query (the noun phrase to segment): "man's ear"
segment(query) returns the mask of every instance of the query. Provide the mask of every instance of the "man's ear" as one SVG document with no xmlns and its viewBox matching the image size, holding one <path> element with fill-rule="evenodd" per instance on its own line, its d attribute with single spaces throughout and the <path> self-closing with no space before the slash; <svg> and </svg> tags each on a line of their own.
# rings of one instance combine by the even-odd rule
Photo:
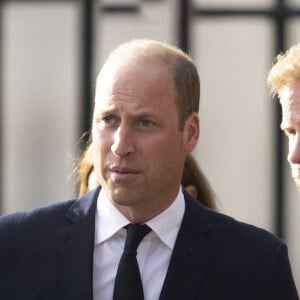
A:
<svg viewBox="0 0 300 300">
<path fill-rule="evenodd" d="M 196 113 L 192 113 L 187 119 L 185 122 L 183 130 L 184 142 L 184 147 L 187 153 L 189 153 L 193 151 L 197 144 L 199 138 L 200 132 L 200 126 L 199 115 Z"/>
</svg>

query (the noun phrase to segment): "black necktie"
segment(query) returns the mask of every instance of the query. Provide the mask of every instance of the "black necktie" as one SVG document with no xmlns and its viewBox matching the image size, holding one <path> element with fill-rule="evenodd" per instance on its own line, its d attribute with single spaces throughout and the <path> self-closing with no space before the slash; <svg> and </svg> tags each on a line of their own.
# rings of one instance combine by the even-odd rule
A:
<svg viewBox="0 0 300 300">
<path fill-rule="evenodd" d="M 125 227 L 127 230 L 127 235 L 124 250 L 120 260 L 115 281 L 113 300 L 142 300 L 144 299 L 142 283 L 138 265 L 136 257 L 137 251 L 136 251 L 138 246 L 146 234 L 147 234 L 152 230 L 146 225 L 130 224 Z"/>
</svg>

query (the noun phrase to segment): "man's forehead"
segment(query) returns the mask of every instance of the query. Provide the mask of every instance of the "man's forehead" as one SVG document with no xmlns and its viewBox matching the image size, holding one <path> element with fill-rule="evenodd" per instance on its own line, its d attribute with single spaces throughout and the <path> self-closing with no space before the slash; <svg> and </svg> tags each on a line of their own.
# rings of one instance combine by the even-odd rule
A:
<svg viewBox="0 0 300 300">
<path fill-rule="evenodd" d="M 283 112 L 286 113 L 293 111 L 299 111 L 300 109 L 300 82 L 296 82 L 286 86 L 281 89 L 279 94 L 280 102 Z"/>
<path fill-rule="evenodd" d="M 300 96 L 300 81 L 294 81 L 296 82 L 292 82 L 288 84 L 287 84 L 280 89 L 279 93 L 280 101 L 282 101 L 282 99 L 287 99 L 296 96 Z"/>
<path fill-rule="evenodd" d="M 283 129 L 290 128 L 288 127 L 294 126 L 300 122 L 300 83 L 296 82 L 282 88 L 279 94 L 281 106 L 282 108 L 282 121 L 280 127 Z"/>
</svg>

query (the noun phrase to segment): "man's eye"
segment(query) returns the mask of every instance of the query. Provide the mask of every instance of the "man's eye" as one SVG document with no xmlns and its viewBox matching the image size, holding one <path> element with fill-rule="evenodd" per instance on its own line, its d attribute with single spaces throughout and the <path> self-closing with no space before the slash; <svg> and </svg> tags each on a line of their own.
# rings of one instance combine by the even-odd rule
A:
<svg viewBox="0 0 300 300">
<path fill-rule="evenodd" d="M 140 125 L 144 127 L 148 127 L 152 125 L 153 123 L 151 121 L 147 120 L 141 120 L 140 123 Z"/>
<path fill-rule="evenodd" d="M 103 120 L 105 123 L 110 124 L 114 122 L 115 118 L 112 116 L 105 116 L 103 119 Z"/>
</svg>

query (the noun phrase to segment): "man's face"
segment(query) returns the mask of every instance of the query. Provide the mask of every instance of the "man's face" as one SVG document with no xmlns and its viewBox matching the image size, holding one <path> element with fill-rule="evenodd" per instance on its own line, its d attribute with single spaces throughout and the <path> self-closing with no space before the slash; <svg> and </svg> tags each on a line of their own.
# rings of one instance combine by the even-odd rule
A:
<svg viewBox="0 0 300 300">
<path fill-rule="evenodd" d="M 167 69 L 158 64 L 141 64 L 121 67 L 115 66 L 108 69 L 101 75 L 97 85 L 92 133 L 94 152 L 94 166 L 100 183 L 114 204 L 126 215 L 129 208 L 143 213 L 146 217 L 152 217 L 164 209 L 174 200 L 179 188 L 185 157 L 191 146 L 187 139 L 191 129 L 179 130 L 179 122 L 177 110 L 174 100 L 176 96 L 172 78 Z M 187 121 L 185 128 L 191 123 L 198 131 L 198 119 L 194 117 Z M 195 141 L 199 135 L 196 131 Z"/>
<path fill-rule="evenodd" d="M 297 82 L 285 87 L 281 90 L 279 94 L 282 110 L 282 119 L 281 128 L 286 134 L 288 138 L 289 145 L 288 160 L 290 164 L 292 172 L 292 176 L 296 184 L 298 190 L 300 191 L 300 82 Z"/>
</svg>

